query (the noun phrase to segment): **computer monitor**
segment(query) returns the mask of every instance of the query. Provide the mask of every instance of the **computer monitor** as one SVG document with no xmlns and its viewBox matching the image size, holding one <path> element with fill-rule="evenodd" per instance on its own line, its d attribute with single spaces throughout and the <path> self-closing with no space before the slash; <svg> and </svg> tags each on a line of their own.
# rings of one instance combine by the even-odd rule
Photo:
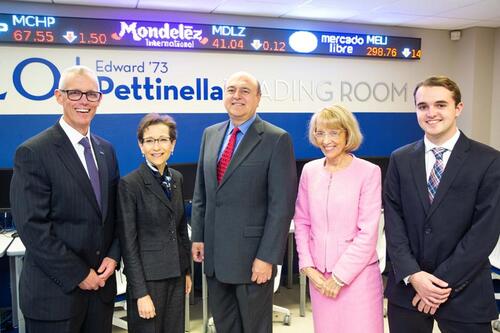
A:
<svg viewBox="0 0 500 333">
<path fill-rule="evenodd" d="M 0 168 L 0 211 L 5 211 L 10 210 L 10 203 L 9 196 L 10 188 L 10 184 L 13 172 L 13 169 L 9 168 Z"/>
</svg>

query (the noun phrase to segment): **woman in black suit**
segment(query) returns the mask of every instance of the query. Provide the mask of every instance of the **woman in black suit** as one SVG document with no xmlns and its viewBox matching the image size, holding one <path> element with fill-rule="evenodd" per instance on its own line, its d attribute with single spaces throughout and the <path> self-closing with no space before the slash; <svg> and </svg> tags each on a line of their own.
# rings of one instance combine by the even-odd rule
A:
<svg viewBox="0 0 500 333">
<path fill-rule="evenodd" d="M 191 281 L 189 273 L 190 244 L 184 210 L 182 190 L 182 175 L 177 171 L 168 167 L 167 162 L 173 151 L 176 141 L 176 125 L 172 117 L 156 114 L 148 114 L 140 122 L 137 133 L 138 143 L 145 160 L 138 168 L 120 180 L 118 198 L 118 222 L 120 234 L 120 241 L 124 263 L 124 272 L 127 278 L 127 315 L 129 332 L 151 333 L 184 332 L 184 311 L 185 293 L 190 293 Z"/>
</svg>

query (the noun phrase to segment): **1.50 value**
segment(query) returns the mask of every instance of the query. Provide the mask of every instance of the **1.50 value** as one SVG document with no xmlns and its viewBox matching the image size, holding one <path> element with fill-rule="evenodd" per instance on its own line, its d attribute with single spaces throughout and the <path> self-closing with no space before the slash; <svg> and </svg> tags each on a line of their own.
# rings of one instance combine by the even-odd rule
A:
<svg viewBox="0 0 500 333">
<path fill-rule="evenodd" d="M 87 33 L 89 34 L 83 33 L 79 33 L 79 43 L 82 44 L 98 44 L 102 45 L 106 44 L 107 40 L 107 38 L 106 34 L 102 33 Z"/>
</svg>

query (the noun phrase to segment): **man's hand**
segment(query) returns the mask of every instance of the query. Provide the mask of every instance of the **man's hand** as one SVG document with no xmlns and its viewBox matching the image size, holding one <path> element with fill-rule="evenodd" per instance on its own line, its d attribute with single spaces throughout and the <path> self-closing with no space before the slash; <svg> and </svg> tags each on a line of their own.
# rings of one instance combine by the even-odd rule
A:
<svg viewBox="0 0 500 333">
<path fill-rule="evenodd" d="M 195 262 L 197 262 L 201 263 L 204 259 L 204 243 L 202 242 L 193 242 L 192 245 L 192 257 Z"/>
<path fill-rule="evenodd" d="M 187 274 L 185 278 L 185 294 L 189 294 L 191 292 L 192 284 L 192 280 L 189 274 Z"/>
<path fill-rule="evenodd" d="M 323 290 L 324 284 L 326 280 L 323 275 L 323 274 L 313 267 L 307 267 L 302 270 L 307 277 L 308 277 L 310 281 L 317 290 L 321 292 Z"/>
<path fill-rule="evenodd" d="M 86 278 L 81 282 L 79 283 L 78 287 L 83 290 L 97 290 L 105 285 L 105 281 L 100 278 L 97 274 L 94 269 L 90 269 L 90 271 Z"/>
<path fill-rule="evenodd" d="M 155 311 L 155 307 L 151 298 L 149 294 L 140 298 L 138 298 L 137 303 L 139 315 L 142 319 L 150 319 L 155 317 L 156 315 Z"/>
<path fill-rule="evenodd" d="M 324 284 L 321 293 L 327 297 L 336 298 L 340 291 L 342 287 L 341 285 L 337 284 L 337 283 L 331 276 Z"/>
<path fill-rule="evenodd" d="M 422 302 L 423 302 L 430 307 L 437 307 L 442 303 L 446 302 L 451 292 L 451 288 L 448 287 L 448 283 L 424 271 L 420 271 L 411 275 L 409 281 L 419 296 Z"/>
<path fill-rule="evenodd" d="M 417 307 L 418 311 L 422 312 L 427 314 L 434 315 L 439 307 L 440 306 L 434 307 L 432 307 L 424 303 L 419 295 L 420 294 L 415 294 L 415 295 L 412 301 L 412 305 L 415 307 Z"/>
<path fill-rule="evenodd" d="M 105 257 L 97 271 L 99 278 L 100 278 L 105 282 L 112 275 L 113 275 L 117 266 L 117 262 L 113 259 L 108 257 Z"/>
<path fill-rule="evenodd" d="M 257 258 L 255 258 L 255 259 L 252 266 L 252 275 L 251 280 L 252 282 L 256 282 L 258 284 L 262 284 L 267 282 L 271 279 L 272 273 L 272 264 L 268 263 Z"/>
</svg>

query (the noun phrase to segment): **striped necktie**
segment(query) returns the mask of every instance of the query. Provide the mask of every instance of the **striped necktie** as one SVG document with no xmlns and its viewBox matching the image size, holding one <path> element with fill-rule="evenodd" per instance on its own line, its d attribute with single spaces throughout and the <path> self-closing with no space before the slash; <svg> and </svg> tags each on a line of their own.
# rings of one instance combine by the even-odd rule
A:
<svg viewBox="0 0 500 333">
<path fill-rule="evenodd" d="M 444 172 L 443 155 L 447 150 L 446 148 L 436 147 L 431 150 L 434 155 L 436 160 L 429 176 L 428 182 L 427 184 L 430 203 L 432 203 L 438 187 L 443 173 Z"/>
</svg>

